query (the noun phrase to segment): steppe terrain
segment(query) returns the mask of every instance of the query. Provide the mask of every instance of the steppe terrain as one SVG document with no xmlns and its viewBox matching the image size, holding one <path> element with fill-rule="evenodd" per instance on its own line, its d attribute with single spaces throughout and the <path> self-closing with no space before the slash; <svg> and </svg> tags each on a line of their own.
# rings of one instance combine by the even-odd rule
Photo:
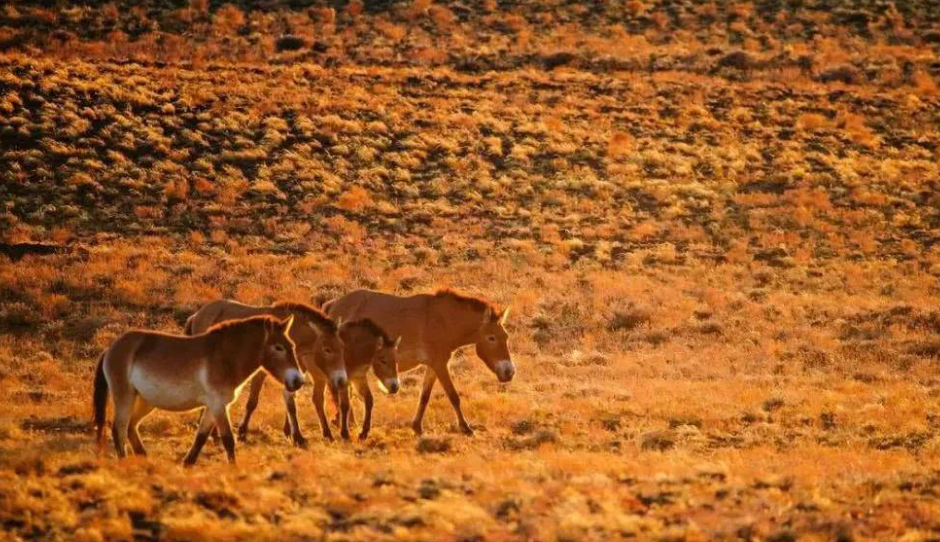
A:
<svg viewBox="0 0 940 542">
<path fill-rule="evenodd" d="M 936 0 L 758 2 L 489 0 L 164 2 L 88 3 L 27 0 L 0 7 L 0 449 L 0 540 L 193 540 L 466 541 L 927 540 L 940 538 L 940 5 Z M 255 304 L 290 298 L 317 304 L 362 286 L 405 294 L 451 286 L 507 306 L 517 378 L 501 385 L 469 349 L 451 364 L 474 438 L 457 433 L 451 406 L 437 388 L 420 439 L 409 428 L 423 376 L 405 372 L 401 394 L 377 396 L 373 431 L 367 442 L 322 442 L 306 388 L 298 405 L 310 449 L 296 449 L 283 436 L 280 391 L 269 384 L 236 468 L 228 468 L 220 445 L 210 442 L 195 469 L 178 464 L 193 439 L 196 415 L 155 414 L 141 429 L 151 456 L 118 461 L 111 447 L 97 451 L 91 426 L 91 384 L 96 357 L 131 326 L 176 331 L 202 303 L 224 296 Z M 20 254 L 15 243 L 42 243 L 47 254 Z"/>
</svg>

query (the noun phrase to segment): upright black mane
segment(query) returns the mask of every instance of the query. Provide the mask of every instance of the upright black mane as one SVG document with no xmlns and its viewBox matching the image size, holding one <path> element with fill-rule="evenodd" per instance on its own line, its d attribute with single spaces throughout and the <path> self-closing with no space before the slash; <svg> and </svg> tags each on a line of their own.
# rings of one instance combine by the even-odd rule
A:
<svg viewBox="0 0 940 542">
<path fill-rule="evenodd" d="M 310 305 L 302 303 L 286 301 L 279 301 L 272 306 L 275 308 L 280 308 L 304 314 L 309 320 L 322 329 L 329 333 L 336 333 L 338 330 L 336 323 L 331 319 L 322 311 Z"/>
</svg>

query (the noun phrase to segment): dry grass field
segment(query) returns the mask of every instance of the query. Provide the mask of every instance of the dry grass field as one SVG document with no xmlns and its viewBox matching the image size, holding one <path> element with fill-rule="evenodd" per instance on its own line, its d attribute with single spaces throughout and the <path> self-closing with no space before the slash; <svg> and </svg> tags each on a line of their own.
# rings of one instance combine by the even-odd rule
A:
<svg viewBox="0 0 940 542">
<path fill-rule="evenodd" d="M 0 260 L 0 541 L 186 540 L 191 541 L 506 541 L 715 540 L 820 541 L 940 539 L 940 7 L 937 2 L 597 0 L 209 1 L 74 3 L 24 0 L 0 8 Z M 323 442 L 306 387 L 297 408 L 310 448 L 296 449 L 283 437 L 280 391 L 269 384 L 236 468 L 228 467 L 220 444 L 210 442 L 194 469 L 179 465 L 196 431 L 196 415 L 154 414 L 141 428 L 150 456 L 117 460 L 110 444 L 99 453 L 91 429 L 91 381 L 98 354 L 133 326 L 180 332 L 186 317 L 207 301 L 224 296 L 255 304 L 291 299 L 318 304 L 362 286 L 408 295 L 447 285 L 512 308 L 507 325 L 518 375 L 501 385 L 469 348 L 450 364 L 474 437 L 459 434 L 450 405 L 437 387 L 420 438 L 410 431 L 422 379 L 421 370 L 402 374 L 403 392 L 377 396 L 372 433 L 365 442 Z M 53 245 L 49 254 L 15 255 L 15 243 Z"/>
</svg>

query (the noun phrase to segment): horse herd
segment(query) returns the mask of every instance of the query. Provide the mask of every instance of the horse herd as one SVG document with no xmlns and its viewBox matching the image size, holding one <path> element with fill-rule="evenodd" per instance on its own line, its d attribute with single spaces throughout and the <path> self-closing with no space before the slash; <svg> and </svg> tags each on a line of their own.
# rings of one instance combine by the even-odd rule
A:
<svg viewBox="0 0 940 542">
<path fill-rule="evenodd" d="M 305 384 L 305 375 L 313 380 L 313 402 L 324 438 L 333 439 L 324 408 L 325 389 L 329 388 L 339 420 L 341 438 L 349 439 L 349 385 L 353 383 L 366 406 L 359 439 L 368 438 L 374 401 L 366 376 L 371 366 L 381 390 L 394 395 L 400 388 L 398 373 L 426 365 L 423 386 L 412 426 L 415 433 L 422 434 L 422 421 L 435 382 L 439 380 L 453 406 L 460 429 L 467 435 L 474 433 L 461 411 L 460 400 L 447 366 L 453 352 L 462 346 L 475 345 L 476 353 L 501 382 L 510 382 L 516 372 L 508 350 L 508 335 L 504 327 L 509 309 L 499 310 L 488 301 L 447 290 L 404 297 L 368 290 L 357 290 L 316 308 L 303 303 L 279 302 L 269 306 L 252 306 L 225 299 L 208 303 L 187 319 L 183 335 L 133 329 L 120 337 L 99 357 L 94 380 L 93 402 L 98 444 L 102 446 L 109 390 L 114 404 L 112 436 L 118 457 L 124 457 L 126 439 L 135 454 L 146 455 L 137 427 L 154 409 L 178 412 L 202 411 L 194 442 L 184 459 L 184 465 L 193 465 L 211 433 L 219 435 L 230 463 L 235 461 L 235 442 L 228 411 L 242 388 L 250 382 L 250 394 L 244 418 L 238 429 L 239 440 L 244 440 L 266 376 L 270 375 L 282 384 L 286 412 L 284 431 L 298 447 L 307 444 L 298 424 L 294 394 Z"/>
</svg>

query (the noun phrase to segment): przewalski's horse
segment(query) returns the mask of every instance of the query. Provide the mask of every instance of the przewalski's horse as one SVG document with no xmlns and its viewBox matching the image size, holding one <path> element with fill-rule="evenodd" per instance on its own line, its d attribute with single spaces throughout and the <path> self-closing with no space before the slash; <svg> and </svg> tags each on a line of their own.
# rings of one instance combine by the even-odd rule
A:
<svg viewBox="0 0 940 542">
<path fill-rule="evenodd" d="M 173 335 L 154 331 L 136 330 L 123 334 L 99 358 L 94 383 L 94 409 L 98 443 L 102 444 L 109 388 L 115 407 L 112 435 L 118 457 L 125 457 L 125 437 L 129 440 L 135 454 L 146 455 L 138 431 L 139 423 L 156 408 L 170 411 L 181 412 L 202 408 L 209 412 L 202 417 L 193 445 L 183 460 L 186 465 L 194 464 L 212 428 L 218 427 L 229 462 L 235 462 L 235 440 L 231 431 L 228 408 L 246 381 L 261 369 L 273 376 L 290 391 L 296 391 L 305 383 L 296 356 L 295 346 L 289 337 L 293 316 L 284 321 L 271 317 L 263 316 L 228 322 L 211 328 L 204 334 L 193 336 Z"/>
<path fill-rule="evenodd" d="M 359 439 L 363 440 L 368 437 L 371 426 L 373 404 L 374 400 L 367 379 L 369 368 L 373 369 L 380 389 L 387 394 L 396 394 L 400 388 L 398 376 L 398 347 L 401 341 L 401 337 L 392 340 L 386 332 L 371 319 L 365 318 L 343 324 L 339 332 L 346 346 L 345 357 L 350 383 L 354 384 L 364 403 L 365 410 Z M 331 389 L 331 394 L 340 424 L 342 438 L 349 439 L 348 425 L 352 422 L 352 414 L 349 406 L 348 387 L 339 390 Z M 324 383 L 314 380 L 314 403 L 325 438 L 332 439 L 324 411 L 323 398 Z"/>
<path fill-rule="evenodd" d="M 423 294 L 401 297 L 368 290 L 357 290 L 324 305 L 324 310 L 332 317 L 342 317 L 346 319 L 370 318 L 392 336 L 401 336 L 402 340 L 399 349 L 399 371 L 408 371 L 422 364 L 427 366 L 419 404 L 411 426 L 418 435 L 422 432 L 422 421 L 435 382 L 439 379 L 455 411 L 460 429 L 470 436 L 473 432 L 460 409 L 460 398 L 455 388 L 448 370 L 448 363 L 455 350 L 466 345 L 475 345 L 476 353 L 501 382 L 510 382 L 516 372 L 508 350 L 508 335 L 503 326 L 510 309 L 499 311 L 490 303 L 484 300 L 459 294 L 450 290 L 441 290 L 434 294 Z"/>
<path fill-rule="evenodd" d="M 355 384 L 365 403 L 366 410 L 360 439 L 367 438 L 371 425 L 371 413 L 373 405 L 373 398 L 366 379 L 369 367 L 373 368 L 380 386 L 386 393 L 393 394 L 399 390 L 397 363 L 397 341 L 392 341 L 372 320 L 365 319 L 341 324 L 339 334 L 344 344 L 344 356 L 349 382 Z M 333 437 L 324 410 L 324 393 L 327 386 L 326 380 L 319 373 L 311 372 L 314 382 L 312 397 L 324 438 L 332 441 Z M 337 417 L 340 423 L 342 439 L 349 439 L 348 422 L 349 405 L 348 384 L 340 387 L 330 386 L 330 391 L 337 409 Z M 296 410 L 288 405 L 284 426 L 284 433 L 302 446 L 307 440 L 300 433 Z M 261 388 L 252 386 L 244 423 L 239 430 L 247 430 L 247 424 L 252 410 L 256 407 Z"/>
<path fill-rule="evenodd" d="M 295 324 L 291 327 L 290 336 L 296 347 L 301 368 L 319 382 L 329 382 L 331 389 L 345 388 L 348 381 L 345 365 L 344 346 L 337 323 L 325 315 L 321 310 L 305 304 L 282 301 L 269 306 L 255 306 L 243 304 L 233 300 L 222 299 L 208 303 L 187 319 L 184 331 L 188 334 L 198 334 L 213 325 L 227 320 L 259 315 L 268 315 L 282 318 L 290 316 L 295 317 Z M 266 375 L 262 371 L 252 379 L 249 397 L 244 417 L 238 429 L 239 440 L 246 440 L 250 418 L 256 408 Z M 284 398 L 291 425 L 286 432 L 296 445 L 303 446 L 306 442 L 296 423 L 296 404 L 292 393 L 285 391 Z"/>
</svg>

